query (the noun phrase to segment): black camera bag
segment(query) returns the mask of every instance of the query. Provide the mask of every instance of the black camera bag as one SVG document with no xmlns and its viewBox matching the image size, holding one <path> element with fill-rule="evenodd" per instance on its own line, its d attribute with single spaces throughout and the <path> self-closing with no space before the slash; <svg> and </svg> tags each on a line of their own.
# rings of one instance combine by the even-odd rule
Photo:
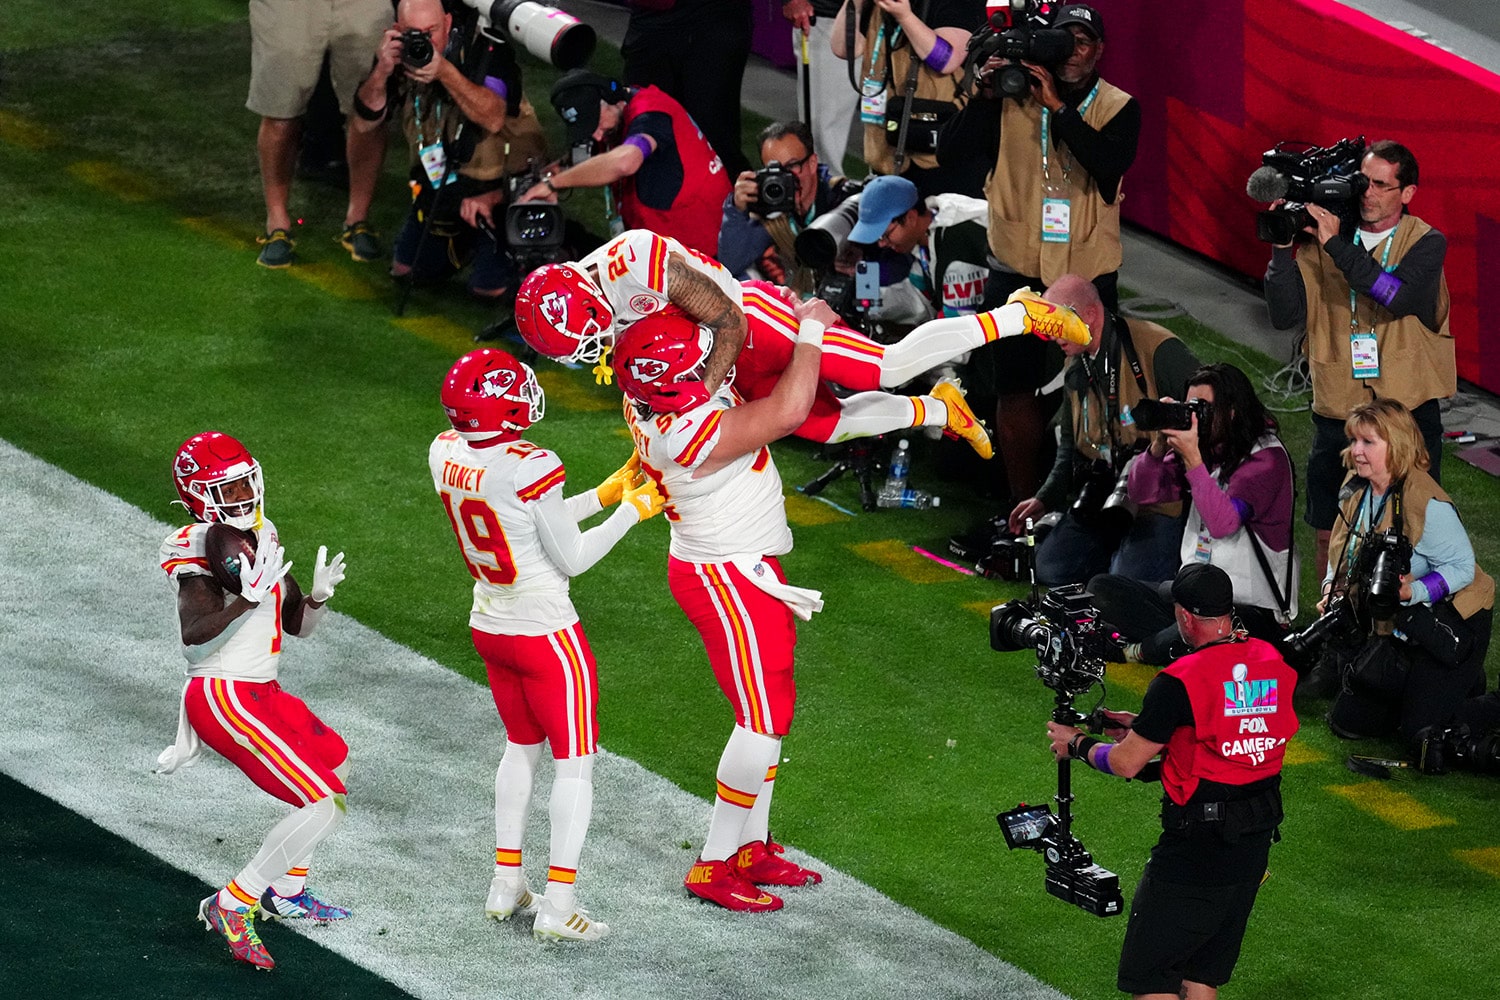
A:
<svg viewBox="0 0 1500 1000">
<path fill-rule="evenodd" d="M 1344 686 L 1347 691 L 1387 702 L 1398 701 L 1403 697 L 1407 674 L 1407 662 L 1391 636 L 1376 635 L 1368 638 L 1364 645 L 1345 667 Z"/>
</svg>

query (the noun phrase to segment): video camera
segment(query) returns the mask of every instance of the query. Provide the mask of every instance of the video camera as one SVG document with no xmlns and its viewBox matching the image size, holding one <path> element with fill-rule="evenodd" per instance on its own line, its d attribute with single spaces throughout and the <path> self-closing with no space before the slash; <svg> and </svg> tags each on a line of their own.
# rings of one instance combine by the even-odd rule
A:
<svg viewBox="0 0 1500 1000">
<path fill-rule="evenodd" d="M 1072 707 L 1075 699 L 1103 682 L 1106 660 L 1116 649 L 1111 636 L 1106 634 L 1089 595 L 1080 584 L 1056 588 L 1027 600 L 1018 599 L 993 609 L 990 622 L 990 644 L 996 651 L 1036 650 L 1036 675 L 1055 693 L 1054 722 L 1102 731 L 1107 721 L 1101 708 L 1085 716 Z M 1046 892 L 1098 916 L 1110 916 L 1124 911 L 1118 875 L 1095 863 L 1084 845 L 1071 831 L 1070 757 L 1058 762 L 1058 813 L 1054 815 L 1049 806 L 1020 805 L 996 816 L 1009 849 L 1024 848 L 1038 851 L 1046 858 L 1045 884 Z"/>
<path fill-rule="evenodd" d="M 479 14 L 479 28 L 495 38 L 518 45 L 539 59 L 561 70 L 573 69 L 585 65 L 593 53 L 597 39 L 594 29 L 566 12 L 531 0 L 460 0 Z"/>
<path fill-rule="evenodd" d="M 1317 204 L 1336 215 L 1341 220 L 1341 232 L 1350 233 L 1359 223 L 1360 200 L 1368 187 L 1368 179 L 1360 169 L 1367 148 L 1364 136 L 1343 139 L 1326 148 L 1295 141 L 1283 141 L 1262 155 L 1263 165 L 1251 174 L 1246 186 L 1247 195 L 1263 204 L 1285 199 L 1283 206 L 1261 211 L 1257 217 L 1257 237 L 1262 241 L 1282 245 L 1306 238 L 1305 228 L 1315 224 L 1305 207 L 1309 203 Z"/>
<path fill-rule="evenodd" d="M 568 259 L 565 243 L 567 219 L 560 205 L 547 201 L 516 202 L 515 198 L 541 181 L 542 167 L 533 160 L 528 163 L 527 169 L 510 178 L 504 225 L 504 246 L 518 273 L 523 276 L 540 266 Z"/>
<path fill-rule="evenodd" d="M 992 14 L 986 24 L 970 38 L 963 69 L 967 87 L 971 87 L 981 80 L 984 65 L 991 58 L 998 57 L 1006 60 L 993 74 L 993 87 L 1001 95 L 1019 100 L 1030 94 L 1034 81 L 1031 71 L 1019 64 L 1022 60 L 1042 65 L 1051 72 L 1067 61 L 1074 51 L 1075 40 L 1067 29 L 1052 27 L 1059 6 L 1040 0 L 1010 0 L 1009 7 Z"/>
</svg>

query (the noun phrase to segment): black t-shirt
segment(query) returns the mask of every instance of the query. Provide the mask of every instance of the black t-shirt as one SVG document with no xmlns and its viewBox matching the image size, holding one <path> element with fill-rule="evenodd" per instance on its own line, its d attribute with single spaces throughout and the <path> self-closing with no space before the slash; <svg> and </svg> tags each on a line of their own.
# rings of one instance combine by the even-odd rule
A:
<svg viewBox="0 0 1500 1000">
<path fill-rule="evenodd" d="M 636 194 L 642 203 L 651 208 L 664 211 L 670 208 L 681 190 L 684 180 L 683 165 L 676 146 L 671 117 L 664 112 L 647 112 L 632 119 L 626 135 L 646 135 L 655 141 L 656 147 L 633 178 Z"/>
<path fill-rule="evenodd" d="M 1228 885 L 1259 879 L 1266 869 L 1272 832 L 1245 835 L 1232 845 L 1222 840 L 1213 824 L 1193 823 L 1184 830 L 1164 830 L 1151 854 L 1150 871 L 1154 877 L 1169 881 L 1202 885 Z M 1195 722 L 1187 690 L 1180 679 L 1162 672 L 1150 682 L 1132 730 L 1151 743 L 1167 743 L 1176 729 L 1194 726 Z M 1240 786 L 1201 780 L 1189 803 L 1244 800 L 1280 786 L 1280 775 Z"/>
</svg>

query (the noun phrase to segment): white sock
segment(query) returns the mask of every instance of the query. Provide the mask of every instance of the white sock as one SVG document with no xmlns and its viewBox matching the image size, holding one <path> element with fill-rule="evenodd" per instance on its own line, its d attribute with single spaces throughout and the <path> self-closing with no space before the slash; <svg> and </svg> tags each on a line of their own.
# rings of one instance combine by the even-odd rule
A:
<svg viewBox="0 0 1500 1000">
<path fill-rule="evenodd" d="M 701 856 L 704 861 L 726 860 L 746 842 L 744 831 L 752 809 L 764 785 L 767 770 L 778 760 L 780 745 L 779 737 L 758 734 L 737 725 L 727 743 L 717 770 L 717 791 L 709 830 Z"/>
<path fill-rule="evenodd" d="M 531 798 L 535 770 L 543 748 L 543 743 L 522 745 L 507 740 L 505 752 L 495 774 L 495 795 L 496 874 L 521 875 L 521 854 Z"/>
<path fill-rule="evenodd" d="M 334 795 L 300 808 L 277 823 L 267 835 L 259 851 L 249 863 L 219 895 L 219 904 L 227 909 L 241 910 L 258 902 L 273 879 L 282 877 L 292 869 L 295 861 L 309 857 L 316 846 L 337 828 L 346 814 L 344 795 Z"/>
<path fill-rule="evenodd" d="M 767 770 L 759 793 L 747 819 L 742 836 L 741 846 L 757 841 L 764 842 L 769 840 L 769 815 L 778 766 L 778 762 L 773 762 Z M 776 761 L 779 761 L 780 745 L 778 740 Z"/>
<path fill-rule="evenodd" d="M 549 806 L 550 832 L 550 859 L 546 897 L 556 913 L 569 914 L 575 909 L 575 883 L 579 861 L 591 818 L 593 792 L 592 775 L 594 754 L 556 761 L 557 773 L 553 783 Z"/>
<path fill-rule="evenodd" d="M 828 443 L 836 443 L 855 438 L 870 437 L 916 426 L 942 426 L 946 424 L 947 409 L 945 404 L 930 396 L 911 397 L 876 391 L 852 394 L 841 400 L 838 421 L 828 439 Z"/>
<path fill-rule="evenodd" d="M 892 388 L 902 385 L 925 372 L 995 339 L 1024 332 L 1025 306 L 1015 303 L 979 316 L 971 315 L 938 318 L 920 325 L 900 341 L 886 348 L 881 365 L 880 385 L 884 388 Z"/>
</svg>

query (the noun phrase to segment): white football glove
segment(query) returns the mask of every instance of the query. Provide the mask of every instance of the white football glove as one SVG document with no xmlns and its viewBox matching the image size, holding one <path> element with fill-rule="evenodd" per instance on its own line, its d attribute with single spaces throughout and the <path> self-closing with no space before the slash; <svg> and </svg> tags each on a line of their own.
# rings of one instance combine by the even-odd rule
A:
<svg viewBox="0 0 1500 1000">
<path fill-rule="evenodd" d="M 329 562 L 327 556 L 327 546 L 319 546 L 312 587 L 309 596 L 311 600 L 319 604 L 325 603 L 333 596 L 336 586 L 345 579 L 344 555 L 341 551 Z"/>
<path fill-rule="evenodd" d="M 287 574 L 293 564 L 284 562 L 284 548 L 272 541 L 271 532 L 261 531 L 254 561 L 242 553 L 238 558 L 240 563 L 241 596 L 254 604 L 260 604 Z"/>
</svg>

